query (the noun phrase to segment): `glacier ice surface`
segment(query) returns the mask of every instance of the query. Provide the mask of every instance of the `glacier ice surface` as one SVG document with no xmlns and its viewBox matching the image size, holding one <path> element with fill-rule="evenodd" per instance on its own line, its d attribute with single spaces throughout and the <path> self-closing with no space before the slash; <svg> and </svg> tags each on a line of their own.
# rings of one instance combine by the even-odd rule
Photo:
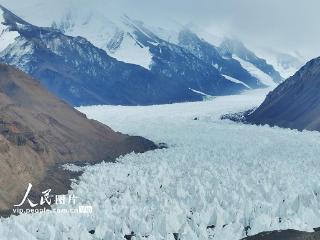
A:
<svg viewBox="0 0 320 240">
<path fill-rule="evenodd" d="M 266 90 L 253 90 L 239 95 L 213 98 L 207 101 L 142 107 L 104 106 L 80 107 L 79 109 L 90 117 L 107 124 L 116 130 L 130 134 L 144 136 L 156 142 L 166 142 L 169 148 L 138 154 L 133 153 L 118 158 L 116 163 L 104 163 L 87 167 L 79 182 L 73 184 L 73 190 L 68 193 L 79 197 L 78 205 L 93 205 L 93 214 L 60 214 L 52 211 L 40 214 L 15 216 L 0 220 L 0 233 L 3 239 L 18 239 L 22 236 L 26 239 L 124 239 L 124 235 L 134 232 L 134 239 L 174 239 L 174 234 L 183 240 L 208 239 L 229 240 L 240 239 L 246 235 L 246 230 L 251 235 L 262 231 L 293 228 L 300 230 L 312 231 L 312 227 L 320 227 L 320 176 L 319 172 L 320 140 L 320 132 L 302 132 L 274 127 L 247 125 L 219 119 L 222 114 L 244 111 L 260 104 L 266 95 Z M 95 230 L 95 234 L 90 234 L 89 230 Z"/>
</svg>

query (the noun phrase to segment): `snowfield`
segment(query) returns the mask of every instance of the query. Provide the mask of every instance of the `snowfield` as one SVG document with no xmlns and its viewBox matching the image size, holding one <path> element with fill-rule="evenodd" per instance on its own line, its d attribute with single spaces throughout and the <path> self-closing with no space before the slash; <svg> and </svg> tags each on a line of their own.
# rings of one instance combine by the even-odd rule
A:
<svg viewBox="0 0 320 240">
<path fill-rule="evenodd" d="M 236 240 L 262 231 L 291 228 L 309 231 L 320 226 L 320 166 L 319 162 L 320 150 L 320 132 L 299 132 L 294 130 L 246 125 L 219 119 L 222 114 L 243 111 L 258 105 L 262 102 L 266 94 L 266 90 L 255 90 L 234 96 L 218 97 L 202 102 L 140 107 L 106 106 L 80 107 L 79 110 L 119 131 L 134 135 L 141 135 L 159 143 L 163 142 L 168 144 L 169 148 L 149 152 L 142 154 L 130 154 L 119 158 L 117 163 L 103 163 L 85 168 L 85 172 L 78 183 L 74 183 L 72 193 L 79 197 L 76 205 L 93 205 L 93 214 L 65 214 L 49 212 L 43 214 L 23 215 L 6 219 L 1 219 L 0 230 L 1 239 L 38 239 L 96 239 L 119 240 L 134 232 L 132 239 L 145 239 L 152 240 L 169 239 L 194 240 L 199 239 Z M 89 230 L 95 230 L 95 234 L 90 234 Z"/>
</svg>

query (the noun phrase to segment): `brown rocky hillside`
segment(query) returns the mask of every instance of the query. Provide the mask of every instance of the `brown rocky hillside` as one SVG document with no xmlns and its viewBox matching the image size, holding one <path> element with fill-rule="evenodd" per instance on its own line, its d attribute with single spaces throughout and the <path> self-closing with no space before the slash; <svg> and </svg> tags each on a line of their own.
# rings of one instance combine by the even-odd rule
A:
<svg viewBox="0 0 320 240">
<path fill-rule="evenodd" d="M 0 210 L 5 211 L 11 209 L 25 192 L 27 184 L 32 183 L 36 186 L 44 180 L 48 171 L 58 164 L 77 162 L 93 162 L 114 160 L 117 156 L 131 152 L 142 152 L 156 148 L 153 143 L 141 137 L 133 137 L 116 132 L 101 123 L 87 119 L 85 115 L 77 111 L 41 87 L 39 83 L 24 73 L 10 66 L 0 64 Z"/>
</svg>

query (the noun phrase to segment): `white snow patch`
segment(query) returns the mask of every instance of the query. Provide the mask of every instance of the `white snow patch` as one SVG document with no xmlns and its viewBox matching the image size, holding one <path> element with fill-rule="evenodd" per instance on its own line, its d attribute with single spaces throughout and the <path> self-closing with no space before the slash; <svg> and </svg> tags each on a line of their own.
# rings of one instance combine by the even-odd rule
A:
<svg viewBox="0 0 320 240">
<path fill-rule="evenodd" d="M 238 83 L 243 85 L 249 89 L 250 89 L 252 88 L 243 82 L 239 80 L 234 78 L 227 75 L 222 74 L 222 77 L 223 75 L 226 79 L 235 83 Z"/>
<path fill-rule="evenodd" d="M 200 91 L 190 88 L 189 87 L 190 90 L 203 96 L 212 96 L 210 95 L 209 95 Z"/>
<path fill-rule="evenodd" d="M 117 163 L 104 163 L 93 166 L 88 166 L 79 183 L 73 185 L 73 193 L 79 197 L 77 205 L 93 205 L 93 214 L 60 214 L 56 212 L 50 212 L 43 214 L 15 216 L 5 219 L 0 219 L 0 233 L 2 239 L 18 239 L 22 236 L 29 239 L 105 239 L 116 240 L 123 239 L 124 235 L 134 231 L 137 239 L 145 239 L 141 236 L 149 235 L 149 239 L 174 239 L 173 233 L 179 233 L 181 240 L 202 240 L 206 239 L 227 240 L 240 239 L 245 236 L 245 227 L 250 226 L 249 235 L 264 231 L 293 228 L 294 229 L 312 231 L 312 227 L 320 227 L 320 177 L 319 173 L 320 133 L 307 131 L 301 132 L 265 126 L 244 125 L 220 119 L 220 114 L 243 111 L 260 104 L 266 96 L 267 90 L 247 91 L 241 95 L 218 97 L 210 101 L 141 107 L 107 106 L 80 107 L 79 109 L 90 117 L 109 125 L 115 130 L 134 135 L 144 136 L 156 142 L 166 142 L 170 148 L 139 154 L 130 154 L 119 158 Z M 87 233 L 92 229 L 96 230 L 94 236 Z M 194 117 L 198 117 L 199 121 L 193 121 Z M 215 225 L 214 229 L 206 228 Z"/>
<path fill-rule="evenodd" d="M 149 50 L 149 47 L 144 47 L 139 45 L 137 42 L 131 35 L 125 34 L 125 35 L 121 44 L 120 47 L 113 52 L 106 50 L 109 55 L 117 59 L 117 60 L 125 62 L 139 65 L 147 69 L 150 69 L 152 64 L 152 55 Z"/>
<path fill-rule="evenodd" d="M 120 61 L 133 64 L 139 65 L 147 69 L 150 69 L 152 62 L 152 55 L 150 52 L 148 47 L 144 47 L 138 44 L 138 42 L 135 38 L 134 33 L 134 29 L 124 22 L 123 17 L 116 17 L 111 20 L 106 16 L 97 12 L 91 12 L 91 11 L 82 9 L 81 11 L 69 13 L 62 21 L 62 26 L 69 26 L 65 30 L 67 35 L 76 36 L 81 36 L 86 38 L 96 46 L 106 51 L 111 56 Z M 120 43 L 118 48 L 109 50 L 108 46 L 109 42 L 119 34 L 120 31 L 124 33 L 123 39 L 117 39 Z M 60 26 L 61 22 L 56 25 Z"/>
<path fill-rule="evenodd" d="M 0 52 L 0 57 L 1 57 L 5 55 L 10 56 L 12 65 L 16 66 L 22 70 L 26 72 L 27 72 L 31 69 L 25 69 L 26 63 L 27 62 L 32 58 L 33 51 L 33 46 L 24 39 L 23 38 L 19 38 L 12 44 L 8 45 L 8 46 L 4 51 Z"/>
<path fill-rule="evenodd" d="M 277 85 L 270 76 L 265 73 L 259 69 L 251 63 L 240 58 L 235 55 L 233 55 L 232 58 L 240 62 L 241 66 L 247 70 L 250 74 L 260 80 L 261 82 L 262 83 L 267 86 L 274 87 Z"/>
<path fill-rule="evenodd" d="M 10 44 L 14 43 L 16 38 L 19 36 L 20 36 L 18 32 L 14 31 L 10 31 L 8 27 L 2 23 L 6 20 L 3 17 L 3 12 L 0 8 L 0 52 L 1 52 L 7 48 Z"/>
</svg>

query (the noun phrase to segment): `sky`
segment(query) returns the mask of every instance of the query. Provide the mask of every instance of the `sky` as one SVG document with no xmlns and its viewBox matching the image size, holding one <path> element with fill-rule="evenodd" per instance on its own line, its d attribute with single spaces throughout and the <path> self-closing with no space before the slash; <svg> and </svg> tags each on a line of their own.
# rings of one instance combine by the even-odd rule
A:
<svg viewBox="0 0 320 240">
<path fill-rule="evenodd" d="M 320 10 L 320 1 L 316 0 L 160 0 L 48 0 L 0 0 L 1 4 L 18 15 L 37 25 L 50 25 L 52 21 L 59 18 L 65 12 L 70 9 L 77 9 L 77 11 L 92 9 L 108 15 L 112 18 L 114 14 L 126 14 L 132 17 L 140 19 L 151 24 L 165 27 L 169 19 L 180 24 L 195 24 L 202 27 L 212 34 L 222 36 L 230 36 L 235 37 L 241 40 L 247 45 L 255 47 L 270 48 L 278 51 L 291 53 L 298 52 L 307 59 L 320 56 L 320 32 L 318 26 L 320 19 L 319 8 Z"/>
</svg>

